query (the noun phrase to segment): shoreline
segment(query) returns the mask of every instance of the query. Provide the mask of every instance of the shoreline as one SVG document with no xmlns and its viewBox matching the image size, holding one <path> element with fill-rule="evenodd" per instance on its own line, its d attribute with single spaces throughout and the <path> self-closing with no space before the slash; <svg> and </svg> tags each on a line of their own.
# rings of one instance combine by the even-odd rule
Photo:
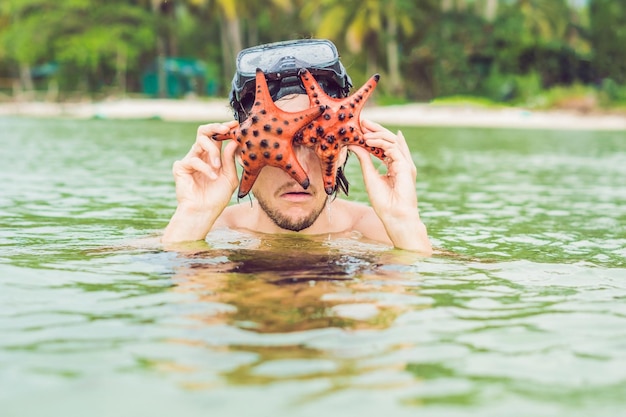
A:
<svg viewBox="0 0 626 417">
<path fill-rule="evenodd" d="M 458 105 L 434 105 L 422 103 L 365 107 L 362 112 L 363 117 L 385 124 L 400 126 L 467 127 L 566 130 L 593 130 L 626 131 L 626 114 L 598 114 L 559 110 L 549 111 L 534 111 L 522 108 L 508 107 L 493 109 L 476 106 Z M 133 99 L 127 98 L 97 102 L 60 103 L 42 102 L 0 102 L 0 116 L 12 116 L 54 118 L 95 119 L 157 119 L 167 121 L 194 122 L 200 123 L 217 122 L 232 120 L 233 116 L 226 99 L 201 100 L 197 99 Z"/>
</svg>

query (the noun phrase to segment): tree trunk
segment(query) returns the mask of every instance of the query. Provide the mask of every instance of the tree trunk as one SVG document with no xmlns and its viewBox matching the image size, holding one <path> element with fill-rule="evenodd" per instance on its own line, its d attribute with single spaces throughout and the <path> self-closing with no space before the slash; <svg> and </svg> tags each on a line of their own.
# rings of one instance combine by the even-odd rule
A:
<svg viewBox="0 0 626 417">
<path fill-rule="evenodd" d="M 233 72 L 233 57 L 229 47 L 225 26 L 224 22 L 220 18 L 220 39 L 222 54 L 222 83 L 226 89 L 224 93 L 228 92 L 229 85 Z"/>
<path fill-rule="evenodd" d="M 398 49 L 397 34 L 398 30 L 395 6 L 395 0 L 393 0 L 387 9 L 389 12 L 388 20 L 386 30 L 386 44 L 389 79 L 389 83 L 390 89 L 393 94 L 401 94 L 400 64 L 399 60 Z"/>
<path fill-rule="evenodd" d="M 166 95 L 166 83 L 165 60 L 165 41 L 162 33 L 161 32 L 160 21 L 161 7 L 160 9 L 161 0 L 151 0 L 152 11 L 155 15 L 157 24 L 156 25 L 156 67 L 158 90 L 158 97 L 163 99 Z"/>
<path fill-rule="evenodd" d="M 484 16 L 487 21 L 493 21 L 495 18 L 497 14 L 498 0 L 485 0 L 485 5 Z"/>
<path fill-rule="evenodd" d="M 257 22 L 255 18 L 251 18 L 253 19 L 248 19 L 248 28 L 247 45 L 250 46 L 258 45 L 259 43 L 259 30 Z"/>
<path fill-rule="evenodd" d="M 223 60 L 222 65 L 224 74 L 223 79 L 227 87 L 235 71 L 236 66 L 235 61 L 237 55 L 242 48 L 242 43 L 240 31 L 240 21 L 236 18 L 231 19 L 225 18 L 220 20 L 221 26 L 220 37 L 223 54 Z"/>
<path fill-rule="evenodd" d="M 31 73 L 30 65 L 21 63 L 19 66 L 20 83 L 22 91 L 29 97 L 34 94 L 34 85 Z"/>
<path fill-rule="evenodd" d="M 54 102 L 58 100 L 59 94 L 59 87 L 57 78 L 53 78 L 49 80 L 48 85 L 48 89 L 46 95 L 46 101 L 50 102 Z"/>
<path fill-rule="evenodd" d="M 166 91 L 167 87 L 166 83 L 167 83 L 166 77 L 167 77 L 165 66 L 165 62 L 166 58 L 165 53 L 165 47 L 163 38 L 157 34 L 157 47 L 156 68 L 158 84 L 158 98 L 165 98 L 167 93 Z"/>
<path fill-rule="evenodd" d="M 365 38 L 365 45 L 372 45 L 366 49 L 366 69 L 367 73 L 366 74 L 368 78 L 373 74 L 378 72 L 377 55 L 377 48 L 373 46 L 378 44 L 375 34 L 370 35 Z M 359 85 L 355 87 L 360 87 Z"/>
<path fill-rule="evenodd" d="M 117 50 L 116 63 L 116 71 L 117 85 L 120 91 L 121 96 L 124 97 L 126 94 L 126 82 L 127 60 L 127 56 L 126 51 L 124 47 L 118 46 Z"/>
</svg>

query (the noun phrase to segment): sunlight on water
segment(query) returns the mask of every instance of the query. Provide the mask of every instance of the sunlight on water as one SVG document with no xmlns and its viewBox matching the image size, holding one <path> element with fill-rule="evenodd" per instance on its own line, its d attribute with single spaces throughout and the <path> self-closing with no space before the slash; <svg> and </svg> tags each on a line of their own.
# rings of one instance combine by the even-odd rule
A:
<svg viewBox="0 0 626 417">
<path fill-rule="evenodd" d="M 170 164 L 185 154 L 195 135 L 195 125 L 148 121 L 93 121 L 0 119 L 3 147 L 0 204 L 0 401 L 3 417 L 50 415 L 76 416 L 211 415 L 508 416 L 617 416 L 626 406 L 626 148 L 622 133 L 403 128 L 418 167 L 421 212 L 439 252 L 429 260 L 362 240 L 357 236 L 273 236 L 214 231 L 209 241 L 162 249 L 153 237 L 165 226 L 175 204 Z M 355 156 L 346 166 L 353 199 L 367 201 Z"/>
</svg>

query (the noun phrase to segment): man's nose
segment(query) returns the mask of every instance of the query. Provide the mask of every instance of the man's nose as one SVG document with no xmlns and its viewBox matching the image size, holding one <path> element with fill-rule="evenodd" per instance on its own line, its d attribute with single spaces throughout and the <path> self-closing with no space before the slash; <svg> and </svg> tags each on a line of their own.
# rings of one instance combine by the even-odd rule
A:
<svg viewBox="0 0 626 417">
<path fill-rule="evenodd" d="M 308 173 L 313 165 L 315 161 L 316 156 L 313 150 L 309 148 L 302 146 L 296 146 L 295 148 L 296 156 L 298 160 L 304 171 Z"/>
</svg>

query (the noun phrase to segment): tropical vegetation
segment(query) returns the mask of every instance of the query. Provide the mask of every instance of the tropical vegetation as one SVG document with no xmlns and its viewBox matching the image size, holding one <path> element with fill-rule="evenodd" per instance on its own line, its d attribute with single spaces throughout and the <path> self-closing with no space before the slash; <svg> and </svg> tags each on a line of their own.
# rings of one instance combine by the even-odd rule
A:
<svg viewBox="0 0 626 417">
<path fill-rule="evenodd" d="M 314 37 L 328 38 L 336 43 L 356 85 L 377 71 L 383 76 L 378 98 L 382 102 L 423 101 L 448 97 L 473 96 L 496 102 L 547 105 L 598 106 L 626 102 L 626 2 L 609 0 L 338 0 L 64 0 L 1 0 L 0 5 L 0 92 L 6 97 L 38 91 L 58 100 L 79 96 L 146 94 L 146 73 L 152 69 L 156 86 L 152 94 L 156 96 L 189 93 L 224 96 L 228 93 L 237 52 L 246 46 L 286 39 Z M 202 77 L 186 90 L 172 93 L 166 89 L 168 65 L 173 57 L 201 62 Z"/>
</svg>

